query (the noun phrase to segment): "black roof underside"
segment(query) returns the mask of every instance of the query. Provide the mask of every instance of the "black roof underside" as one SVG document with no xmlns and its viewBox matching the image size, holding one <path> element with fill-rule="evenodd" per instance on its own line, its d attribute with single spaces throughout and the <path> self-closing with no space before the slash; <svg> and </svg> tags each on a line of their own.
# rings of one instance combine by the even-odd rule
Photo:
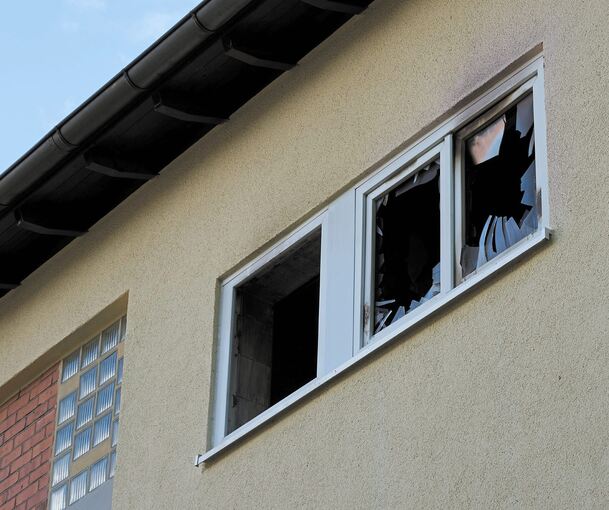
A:
<svg viewBox="0 0 609 510">
<path fill-rule="evenodd" d="M 373 0 L 208 0 L 200 5 L 64 121 L 0 177 L 0 297 L 18 285 L 32 272 L 100 219 L 218 124 L 227 121 L 233 113 L 356 14 L 360 13 Z"/>
</svg>

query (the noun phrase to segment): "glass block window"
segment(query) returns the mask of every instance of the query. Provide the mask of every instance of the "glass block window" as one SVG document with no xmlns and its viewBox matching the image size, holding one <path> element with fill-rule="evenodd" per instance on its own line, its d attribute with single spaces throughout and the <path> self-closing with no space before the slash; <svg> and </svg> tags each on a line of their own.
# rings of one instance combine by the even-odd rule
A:
<svg viewBox="0 0 609 510">
<path fill-rule="evenodd" d="M 68 508 L 96 489 L 114 476 L 121 400 L 121 387 L 123 375 L 123 344 L 126 328 L 126 317 L 122 317 L 64 358 L 62 365 L 54 453 L 49 504 L 50 510 L 62 510 Z"/>
</svg>

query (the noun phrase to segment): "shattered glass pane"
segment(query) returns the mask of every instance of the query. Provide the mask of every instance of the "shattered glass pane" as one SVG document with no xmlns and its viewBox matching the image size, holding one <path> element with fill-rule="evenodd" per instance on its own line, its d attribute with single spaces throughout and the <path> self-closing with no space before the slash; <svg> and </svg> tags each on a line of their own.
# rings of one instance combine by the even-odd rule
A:
<svg viewBox="0 0 609 510">
<path fill-rule="evenodd" d="M 481 130 L 465 140 L 465 240 L 461 255 L 462 274 L 466 276 L 537 229 L 539 212 L 536 203 L 535 159 L 534 146 L 533 96 L 529 95 Z"/>
<path fill-rule="evenodd" d="M 440 292 L 440 201 L 439 182 L 440 168 L 438 159 L 425 167 L 412 177 L 399 184 L 376 200 L 375 270 L 375 298 L 372 329 L 375 334 L 398 320 Z"/>
</svg>

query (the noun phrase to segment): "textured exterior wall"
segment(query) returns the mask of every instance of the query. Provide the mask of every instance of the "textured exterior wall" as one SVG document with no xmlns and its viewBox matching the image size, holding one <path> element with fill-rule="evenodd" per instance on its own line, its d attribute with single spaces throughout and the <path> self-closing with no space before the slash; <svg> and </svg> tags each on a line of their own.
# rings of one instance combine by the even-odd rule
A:
<svg viewBox="0 0 609 510">
<path fill-rule="evenodd" d="M 608 242 L 609 146 L 606 135 L 609 116 L 609 4 L 604 0 L 496 0 L 490 1 L 376 0 L 370 10 L 353 21 L 169 167 L 0 302 L 0 385 L 124 293 L 129 291 L 129 321 L 125 356 L 124 405 L 114 491 L 115 508 L 581 508 L 609 507 L 609 390 Z M 204 448 L 207 429 L 217 279 L 306 216 L 502 70 L 541 42 L 544 46 L 551 224 L 556 233 L 551 243 L 304 403 L 203 470 L 192 467 L 194 455 Z"/>
<path fill-rule="evenodd" d="M 46 508 L 49 484 L 52 450 L 55 427 L 55 418 L 57 399 L 57 388 L 59 373 L 58 365 L 55 365 L 0 406 L 0 510 L 25 510 Z"/>
</svg>

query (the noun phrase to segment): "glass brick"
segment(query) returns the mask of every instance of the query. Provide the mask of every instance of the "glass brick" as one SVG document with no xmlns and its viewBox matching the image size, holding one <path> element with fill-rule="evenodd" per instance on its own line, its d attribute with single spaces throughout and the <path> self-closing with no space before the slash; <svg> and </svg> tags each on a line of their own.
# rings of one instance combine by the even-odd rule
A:
<svg viewBox="0 0 609 510">
<path fill-rule="evenodd" d="M 76 426 L 77 429 L 83 426 L 89 422 L 93 419 L 94 411 L 94 403 L 95 399 L 92 397 L 79 405 L 77 413 Z"/>
<path fill-rule="evenodd" d="M 117 384 L 122 384 L 123 376 L 123 362 L 124 358 L 121 357 L 118 361 L 117 378 Z"/>
<path fill-rule="evenodd" d="M 117 418 L 113 423 L 112 432 L 112 442 L 111 446 L 114 447 L 116 446 L 118 441 L 119 427 L 119 422 Z"/>
<path fill-rule="evenodd" d="M 103 354 L 109 351 L 115 347 L 119 343 L 120 333 L 120 321 L 117 322 L 105 330 L 104 330 L 102 334 L 101 345 L 101 353 Z"/>
<path fill-rule="evenodd" d="M 74 423 L 70 422 L 65 426 L 59 429 L 58 428 L 55 444 L 55 455 L 61 453 L 70 447 L 72 443 L 72 435 Z"/>
<path fill-rule="evenodd" d="M 99 337 L 96 337 L 84 346 L 82 350 L 81 363 L 81 368 L 85 368 L 96 360 L 99 354 Z"/>
<path fill-rule="evenodd" d="M 115 386 L 113 382 L 99 390 L 97 398 L 97 403 L 96 414 L 99 415 L 108 409 L 112 407 L 113 402 L 114 390 Z"/>
<path fill-rule="evenodd" d="M 117 354 L 115 351 L 113 354 L 102 360 L 99 366 L 100 373 L 99 384 L 101 385 L 110 379 L 116 374 Z"/>
<path fill-rule="evenodd" d="M 79 349 L 63 360 L 62 370 L 62 383 L 66 381 L 77 373 L 79 368 Z"/>
<path fill-rule="evenodd" d="M 63 398 L 59 403 L 58 410 L 58 424 L 60 425 L 67 421 L 73 417 L 75 413 L 76 403 L 76 391 Z"/>
<path fill-rule="evenodd" d="M 63 510 L 66 508 L 67 490 L 67 485 L 64 485 L 56 489 L 51 492 L 50 502 L 49 509 L 52 510 Z"/>
<path fill-rule="evenodd" d="M 89 491 L 91 491 L 98 487 L 106 481 L 108 461 L 108 457 L 104 457 L 104 458 L 92 465 L 90 474 Z"/>
<path fill-rule="evenodd" d="M 120 342 L 122 342 L 125 338 L 126 333 L 127 317 L 125 316 L 121 319 L 120 338 Z"/>
<path fill-rule="evenodd" d="M 110 412 L 95 422 L 93 438 L 93 447 L 97 446 L 105 440 L 110 437 L 111 427 L 111 422 L 112 416 Z"/>
<path fill-rule="evenodd" d="M 74 448 L 73 459 L 75 460 L 82 456 L 90 450 L 91 446 L 90 447 L 92 433 L 92 429 L 93 428 L 89 427 L 76 434 L 74 440 Z"/>
<path fill-rule="evenodd" d="M 116 390 L 115 401 L 115 415 L 117 415 L 120 413 L 121 403 L 121 389 L 120 387 Z"/>
<path fill-rule="evenodd" d="M 110 459 L 109 478 L 110 478 L 114 477 L 116 469 L 116 456 L 117 454 L 115 449 L 110 455 Z"/>
<path fill-rule="evenodd" d="M 72 479 L 70 486 L 70 504 L 72 504 L 80 499 L 86 495 L 87 489 L 87 477 L 89 471 L 85 470 Z"/>
<path fill-rule="evenodd" d="M 53 466 L 52 479 L 52 485 L 54 486 L 61 482 L 67 478 L 69 474 L 69 467 L 70 457 L 69 453 L 57 459 L 56 459 Z"/>
<path fill-rule="evenodd" d="M 80 387 L 79 398 L 81 399 L 86 397 L 92 393 L 96 387 L 97 365 L 83 374 L 80 379 Z"/>
</svg>

